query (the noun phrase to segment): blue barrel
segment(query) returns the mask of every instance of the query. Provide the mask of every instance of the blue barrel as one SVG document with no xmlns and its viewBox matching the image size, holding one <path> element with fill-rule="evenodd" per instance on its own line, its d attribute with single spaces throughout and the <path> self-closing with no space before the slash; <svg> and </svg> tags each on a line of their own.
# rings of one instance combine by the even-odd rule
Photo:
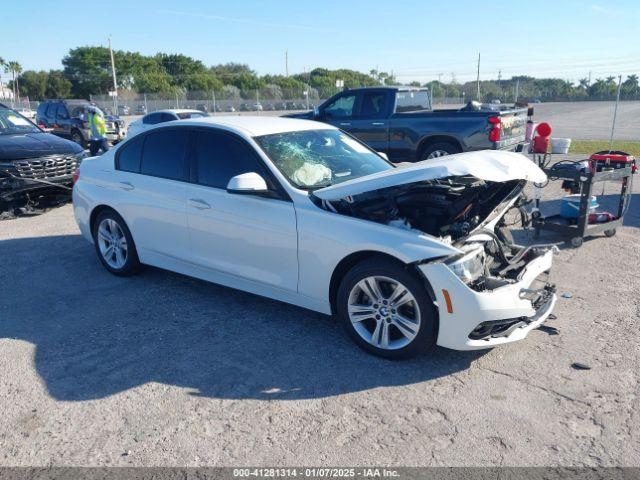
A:
<svg viewBox="0 0 640 480">
<path fill-rule="evenodd" d="M 580 204 L 580 194 L 576 194 L 563 197 L 561 201 L 560 214 L 561 217 L 569 219 L 573 219 L 578 218 L 579 214 Z M 593 212 L 599 207 L 596 197 L 592 196 L 589 203 L 589 213 Z"/>
</svg>

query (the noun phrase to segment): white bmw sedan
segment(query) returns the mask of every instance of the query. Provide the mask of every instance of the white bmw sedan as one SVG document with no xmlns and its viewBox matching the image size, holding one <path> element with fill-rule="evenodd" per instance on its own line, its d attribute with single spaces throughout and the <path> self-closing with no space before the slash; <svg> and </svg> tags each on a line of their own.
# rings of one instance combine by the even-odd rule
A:
<svg viewBox="0 0 640 480">
<path fill-rule="evenodd" d="M 169 122 L 140 133 L 101 156 L 85 160 L 76 175 L 73 197 L 75 217 L 82 233 L 92 243 L 103 266 L 114 275 L 133 275 L 144 263 L 336 316 L 356 343 L 372 353 L 389 358 L 409 357 L 437 345 L 462 350 L 485 348 L 520 340 L 547 318 L 556 302 L 553 285 L 547 282 L 553 251 L 543 246 L 524 247 L 514 244 L 504 220 L 505 213 L 516 205 L 526 181 L 543 182 L 546 175 L 523 155 L 496 151 L 465 153 L 397 168 L 368 147 L 330 125 L 303 120 L 270 117 L 228 116 Z"/>
</svg>

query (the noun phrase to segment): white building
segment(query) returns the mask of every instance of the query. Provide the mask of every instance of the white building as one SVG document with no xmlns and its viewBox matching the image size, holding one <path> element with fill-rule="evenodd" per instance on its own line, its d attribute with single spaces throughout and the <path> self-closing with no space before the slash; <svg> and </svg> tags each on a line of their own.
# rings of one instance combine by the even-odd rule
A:
<svg viewBox="0 0 640 480">
<path fill-rule="evenodd" d="M 0 100 L 8 100 L 13 101 L 14 97 L 12 90 L 5 86 L 4 85 L 0 85 Z"/>
</svg>

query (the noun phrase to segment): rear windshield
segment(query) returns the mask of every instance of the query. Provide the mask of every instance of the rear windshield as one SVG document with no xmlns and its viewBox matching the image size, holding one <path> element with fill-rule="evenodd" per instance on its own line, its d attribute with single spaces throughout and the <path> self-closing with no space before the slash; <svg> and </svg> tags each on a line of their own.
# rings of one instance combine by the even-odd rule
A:
<svg viewBox="0 0 640 480">
<path fill-rule="evenodd" d="M 34 124 L 22 116 L 12 110 L 4 108 L 0 108 L 0 135 L 10 135 L 32 133 L 37 133 L 42 132 Z"/>
<path fill-rule="evenodd" d="M 429 92 L 425 90 L 420 91 L 398 91 L 396 95 L 396 112 L 406 112 L 424 110 L 430 110 L 430 105 Z"/>
<path fill-rule="evenodd" d="M 209 116 L 205 113 L 203 112 L 179 112 L 181 113 L 177 113 L 178 118 L 181 119 L 201 118 Z"/>
</svg>

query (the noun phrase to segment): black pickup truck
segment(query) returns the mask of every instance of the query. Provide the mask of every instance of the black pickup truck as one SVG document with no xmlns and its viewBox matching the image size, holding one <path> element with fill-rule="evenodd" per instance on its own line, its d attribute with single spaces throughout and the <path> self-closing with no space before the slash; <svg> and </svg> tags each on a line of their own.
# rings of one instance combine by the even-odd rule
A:
<svg viewBox="0 0 640 480">
<path fill-rule="evenodd" d="M 516 108 L 503 105 L 482 105 L 471 103 L 460 109 L 450 109 L 432 110 L 428 89 L 405 87 L 368 87 L 345 90 L 333 96 L 311 112 L 285 115 L 289 117 L 312 119 L 332 124 L 356 137 L 377 151 L 386 153 L 390 160 L 396 162 L 412 162 L 460 152 L 486 149 L 521 150 L 525 142 L 525 132 L 527 117 L 527 108 Z"/>
</svg>

